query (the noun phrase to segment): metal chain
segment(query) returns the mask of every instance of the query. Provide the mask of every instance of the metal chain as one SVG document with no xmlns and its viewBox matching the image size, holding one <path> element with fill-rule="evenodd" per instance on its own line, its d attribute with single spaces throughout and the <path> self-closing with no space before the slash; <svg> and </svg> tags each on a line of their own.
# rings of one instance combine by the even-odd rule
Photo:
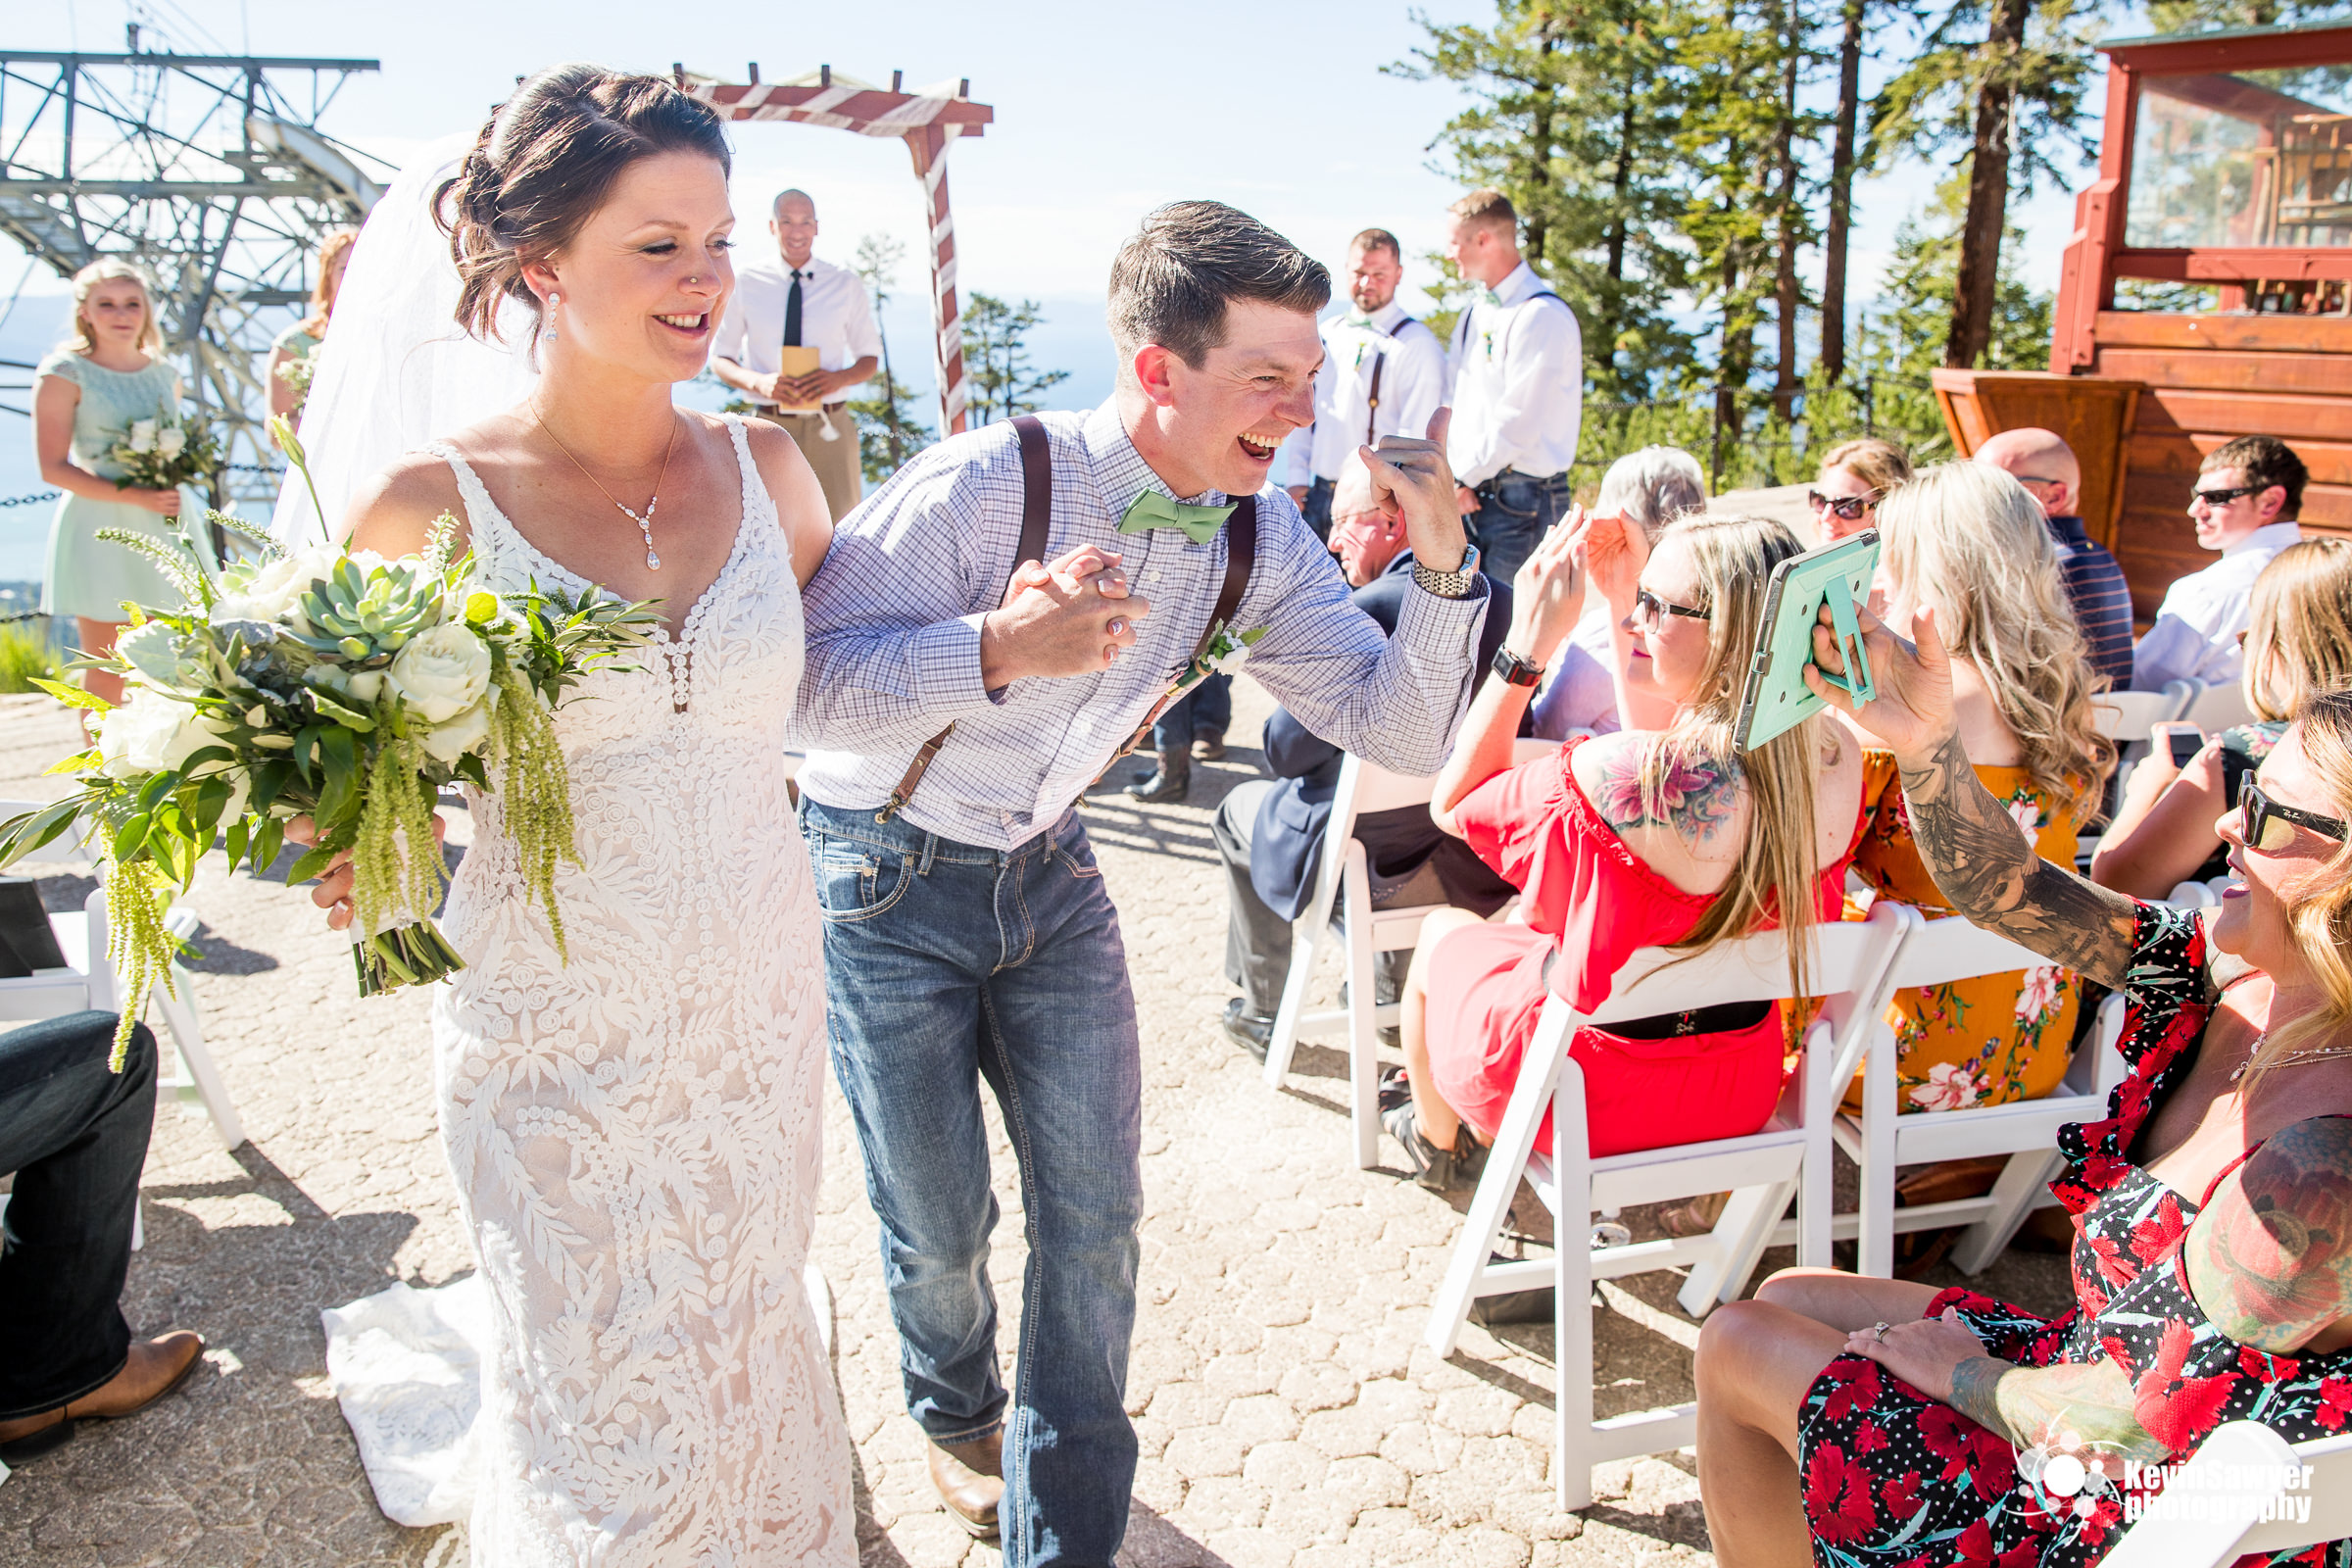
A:
<svg viewBox="0 0 2352 1568">
<path fill-rule="evenodd" d="M 0 509 L 39 503 L 56 499 L 61 492 L 53 489 L 47 491 L 31 493 L 20 496 L 0 499 Z"/>
</svg>

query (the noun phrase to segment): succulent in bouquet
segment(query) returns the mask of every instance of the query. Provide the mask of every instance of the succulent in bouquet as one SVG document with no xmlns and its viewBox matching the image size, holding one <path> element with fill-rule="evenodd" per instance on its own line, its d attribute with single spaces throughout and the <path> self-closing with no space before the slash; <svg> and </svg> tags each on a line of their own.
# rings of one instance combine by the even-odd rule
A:
<svg viewBox="0 0 2352 1568">
<path fill-rule="evenodd" d="M 422 553 L 394 559 L 323 544 L 290 555 L 237 517 L 214 512 L 209 520 L 250 542 L 263 558 L 212 572 L 177 518 L 167 542 L 130 530 L 102 529 L 99 537 L 149 556 L 185 598 L 181 607 L 136 606 L 112 654 L 76 663 L 120 674 L 127 697 L 120 708 L 63 681 L 38 683 L 64 703 L 97 713 L 97 744 L 50 768 L 77 777 L 76 793 L 0 824 L 0 865 L 11 863 L 76 826 L 106 862 L 110 938 L 124 989 L 117 1059 L 153 985 L 168 987 L 177 944 L 165 923 L 169 905 L 215 844 L 257 874 L 275 862 L 293 818 L 309 818 L 314 836 L 287 880 L 309 880 L 348 853 L 354 870 L 355 962 L 362 995 L 431 981 L 464 966 L 430 918 L 447 882 L 432 817 L 438 790 L 458 780 L 503 795 L 528 887 L 564 949 L 554 882 L 559 861 L 577 862 L 566 767 L 551 716 L 585 676 L 648 641 L 655 604 L 537 587 L 501 596 L 476 584 L 474 558 L 455 554 L 455 520 L 444 514 Z M 293 431 L 274 420 L 290 458 L 309 479 Z"/>
<path fill-rule="evenodd" d="M 168 489 L 209 481 L 221 464 L 219 440 L 210 427 L 200 419 L 184 419 L 172 406 L 164 405 L 153 419 L 132 420 L 108 454 L 121 470 L 121 481 L 142 489 Z"/>
</svg>

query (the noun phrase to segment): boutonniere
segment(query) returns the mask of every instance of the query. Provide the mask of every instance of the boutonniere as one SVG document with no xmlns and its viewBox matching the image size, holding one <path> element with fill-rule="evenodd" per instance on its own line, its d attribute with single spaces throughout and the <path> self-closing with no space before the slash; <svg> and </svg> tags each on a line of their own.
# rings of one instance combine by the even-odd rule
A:
<svg viewBox="0 0 2352 1568">
<path fill-rule="evenodd" d="M 1211 675 L 1235 673 L 1246 662 L 1250 650 L 1266 635 L 1269 628 L 1261 627 L 1236 632 L 1221 620 L 1213 626 L 1199 652 L 1175 683 L 1172 693 L 1180 693 Z"/>
</svg>

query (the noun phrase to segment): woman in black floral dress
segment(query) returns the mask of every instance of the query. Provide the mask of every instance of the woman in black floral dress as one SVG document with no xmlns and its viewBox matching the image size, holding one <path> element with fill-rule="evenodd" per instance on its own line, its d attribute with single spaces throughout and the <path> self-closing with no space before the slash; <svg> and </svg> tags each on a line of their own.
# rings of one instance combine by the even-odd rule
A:
<svg viewBox="0 0 2352 1568">
<path fill-rule="evenodd" d="M 2101 1120 L 2064 1130 L 2068 1167 L 2053 1189 L 2076 1217 L 2075 1308 L 2053 1320 L 1967 1292 L 1814 1270 L 1788 1270 L 1708 1319 L 1698 1349 L 1699 1475 L 1714 1549 L 1725 1568 L 1811 1562 L 1836 1568 L 2070 1568 L 2098 1561 L 2122 1533 L 2126 1467 L 2182 1460 L 2223 1421 L 2253 1418 L 2294 1443 L 2344 1432 L 2352 1416 L 2352 692 L 2311 698 L 2220 829 L 2239 879 L 2219 910 L 2194 913 L 2134 902 L 2037 859 L 2006 811 L 1978 784 L 1953 732 L 1947 657 L 1927 615 L 1912 648 L 1866 614 L 1867 648 L 1882 695 L 1859 717 L 1896 750 L 1918 844 L 1942 892 L 1970 920 L 2128 994 L 2127 1075 Z M 2215 999 L 2205 989 L 2208 949 L 2236 956 L 2254 973 Z M 2274 1560 L 2352 1568 L 2352 1543 L 2336 1541 Z M 2088 1481 L 2041 1462 L 2063 1451 L 2086 1461 Z M 1825 638 L 1817 659 L 1838 670 Z"/>
</svg>

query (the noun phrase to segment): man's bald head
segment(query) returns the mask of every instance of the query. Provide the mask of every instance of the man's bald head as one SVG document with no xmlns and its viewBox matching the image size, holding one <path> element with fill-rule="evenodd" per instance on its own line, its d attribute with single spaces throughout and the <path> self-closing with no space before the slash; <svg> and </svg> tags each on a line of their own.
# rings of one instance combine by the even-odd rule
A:
<svg viewBox="0 0 2352 1568">
<path fill-rule="evenodd" d="M 2078 460 L 2064 440 L 2054 432 L 2034 426 L 2004 431 L 1989 438 L 1974 453 L 1971 461 L 2004 470 L 2024 484 L 2050 516 L 2078 515 L 2081 508 L 2081 469 Z"/>
</svg>

